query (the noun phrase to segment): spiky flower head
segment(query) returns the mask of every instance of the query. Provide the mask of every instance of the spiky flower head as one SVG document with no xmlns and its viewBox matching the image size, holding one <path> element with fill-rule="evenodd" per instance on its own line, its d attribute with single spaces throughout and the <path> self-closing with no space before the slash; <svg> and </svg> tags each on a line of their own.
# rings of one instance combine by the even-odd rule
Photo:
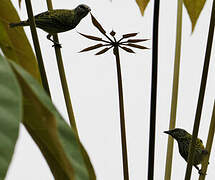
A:
<svg viewBox="0 0 215 180">
<path fill-rule="evenodd" d="M 105 30 L 102 26 L 91 13 L 91 19 L 94 26 L 105 36 L 107 40 L 105 40 L 99 37 L 88 35 L 82 33 L 78 33 L 84 37 L 95 41 L 103 42 L 103 44 L 101 43 L 91 46 L 86 48 L 79 52 L 84 52 L 93 50 L 99 48 L 104 47 L 106 47 L 94 55 L 99 55 L 103 54 L 109 50 L 113 48 L 113 51 L 115 55 L 116 53 L 116 49 L 120 48 L 129 53 L 135 53 L 131 48 L 127 48 L 129 47 L 141 49 L 146 50 L 144 49 L 148 49 L 147 47 L 136 44 L 137 43 L 149 40 L 150 39 L 127 39 L 133 37 L 134 37 L 139 33 L 130 33 L 122 35 L 122 38 L 118 40 L 116 40 L 115 35 L 117 33 L 112 30 L 109 34 L 112 36 L 107 35 L 106 31 Z M 125 40 L 126 39 L 128 40 Z"/>
</svg>

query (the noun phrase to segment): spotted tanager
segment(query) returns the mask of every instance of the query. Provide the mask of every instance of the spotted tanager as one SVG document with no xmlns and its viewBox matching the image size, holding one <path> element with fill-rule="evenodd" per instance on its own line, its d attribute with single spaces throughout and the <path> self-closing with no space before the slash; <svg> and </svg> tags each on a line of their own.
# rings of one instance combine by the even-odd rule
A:
<svg viewBox="0 0 215 180">
<path fill-rule="evenodd" d="M 47 11 L 39 14 L 34 17 L 36 26 L 37 27 L 43 30 L 48 33 L 47 38 L 54 43 L 56 46 L 58 44 L 52 40 L 51 36 L 57 33 L 68 31 L 75 28 L 79 23 L 91 10 L 89 6 L 82 4 L 71 10 L 63 9 L 59 9 Z M 27 21 L 23 21 L 12 23 L 8 24 L 11 28 L 19 26 L 29 26 L 29 20 L 25 20 Z"/>
<path fill-rule="evenodd" d="M 164 133 L 171 135 L 178 143 L 179 151 L 180 155 L 185 159 L 186 162 L 188 159 L 189 147 L 190 147 L 192 139 L 192 135 L 188 133 L 188 132 L 183 129 L 177 128 L 175 128 L 175 129 L 167 131 L 164 131 Z M 203 143 L 201 139 L 197 138 L 194 152 L 194 158 L 193 163 L 192 163 L 194 167 L 198 170 L 199 174 L 203 174 L 197 165 L 201 164 L 203 160 L 206 156 L 208 153 L 208 152 L 204 147 Z"/>
</svg>

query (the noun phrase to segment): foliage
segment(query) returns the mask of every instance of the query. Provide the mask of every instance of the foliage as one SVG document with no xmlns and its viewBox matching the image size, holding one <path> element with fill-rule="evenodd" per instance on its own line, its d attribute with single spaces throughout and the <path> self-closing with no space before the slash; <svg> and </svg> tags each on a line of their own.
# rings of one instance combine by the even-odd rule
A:
<svg viewBox="0 0 215 180">
<path fill-rule="evenodd" d="M 21 123 L 22 115 L 22 100 L 21 91 L 18 83 L 14 74 L 7 61 L 0 55 L 0 115 L 1 113 L 0 120 L 0 147 L 1 151 L 0 156 L 0 165 L 1 163 L 0 170 L 0 179 L 4 179 L 14 151 L 15 145 L 18 137 L 19 125 L 20 121 Z"/>
<path fill-rule="evenodd" d="M 183 0 L 185 6 L 189 15 L 192 25 L 192 32 L 193 32 L 198 19 L 201 12 L 203 8 L 206 1 L 207 0 Z M 142 15 L 143 17 L 144 13 L 144 12 L 150 0 L 136 0 L 136 2 L 139 8 Z"/>
<path fill-rule="evenodd" d="M 24 32 L 23 28 L 14 29 L 10 29 L 8 25 L 11 22 L 15 22 L 20 20 L 16 11 L 11 2 L 12 1 L 4 0 L 0 2 L 0 30 L 1 34 L 0 39 L 0 47 L 2 50 L 5 56 L 19 64 L 27 71 L 36 79 L 40 82 L 40 77 L 36 59 L 30 44 Z"/>
</svg>

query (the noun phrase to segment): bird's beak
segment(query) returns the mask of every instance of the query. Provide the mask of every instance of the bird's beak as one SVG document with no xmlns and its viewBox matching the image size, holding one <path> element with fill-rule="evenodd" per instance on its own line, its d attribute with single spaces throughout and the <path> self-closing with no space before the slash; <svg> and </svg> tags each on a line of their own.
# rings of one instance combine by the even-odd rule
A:
<svg viewBox="0 0 215 180">
<path fill-rule="evenodd" d="M 89 13 L 91 10 L 91 8 L 89 6 L 88 9 Z"/>
<path fill-rule="evenodd" d="M 170 131 L 165 131 L 163 132 L 170 135 Z"/>
</svg>

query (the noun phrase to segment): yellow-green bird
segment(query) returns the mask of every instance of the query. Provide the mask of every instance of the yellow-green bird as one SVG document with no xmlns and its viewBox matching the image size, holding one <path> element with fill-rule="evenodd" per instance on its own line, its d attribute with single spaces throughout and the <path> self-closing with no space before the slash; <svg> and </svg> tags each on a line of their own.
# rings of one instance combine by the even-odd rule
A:
<svg viewBox="0 0 215 180">
<path fill-rule="evenodd" d="M 59 45 L 50 38 L 54 34 L 63 32 L 68 31 L 75 28 L 84 17 L 91 11 L 90 7 L 84 4 L 80 4 L 82 5 L 78 5 L 75 9 L 70 10 L 64 9 L 59 9 L 47 11 L 39 14 L 34 17 L 36 26 L 37 27 L 43 30 L 48 33 L 47 37 L 50 41 L 54 42 L 55 45 Z M 10 27 L 25 26 L 29 26 L 29 20 L 25 20 L 27 21 L 22 21 L 8 24 Z"/>
<path fill-rule="evenodd" d="M 175 128 L 175 129 L 167 131 L 164 131 L 164 133 L 171 135 L 178 143 L 179 151 L 180 155 L 187 161 L 188 158 L 189 148 L 190 145 L 192 140 L 192 135 L 188 133 L 188 132 L 183 129 L 177 128 Z M 197 138 L 195 147 L 194 156 L 193 166 L 198 170 L 199 174 L 203 174 L 202 173 L 198 166 L 196 165 L 201 164 L 201 163 L 208 153 L 208 152 L 205 148 L 201 139 Z"/>
</svg>

